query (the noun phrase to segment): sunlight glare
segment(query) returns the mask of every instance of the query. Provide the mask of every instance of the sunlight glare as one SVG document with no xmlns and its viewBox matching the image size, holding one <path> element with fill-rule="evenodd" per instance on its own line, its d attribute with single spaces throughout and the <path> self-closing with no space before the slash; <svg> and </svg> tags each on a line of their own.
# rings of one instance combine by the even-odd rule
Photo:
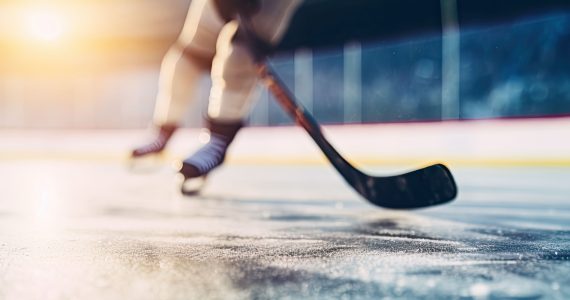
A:
<svg viewBox="0 0 570 300">
<path fill-rule="evenodd" d="M 65 24 L 63 16 L 57 11 L 50 9 L 37 9 L 29 12 L 26 19 L 27 23 L 27 28 L 30 35 L 35 39 L 48 42 L 52 42 L 61 38 L 65 29 Z"/>
</svg>

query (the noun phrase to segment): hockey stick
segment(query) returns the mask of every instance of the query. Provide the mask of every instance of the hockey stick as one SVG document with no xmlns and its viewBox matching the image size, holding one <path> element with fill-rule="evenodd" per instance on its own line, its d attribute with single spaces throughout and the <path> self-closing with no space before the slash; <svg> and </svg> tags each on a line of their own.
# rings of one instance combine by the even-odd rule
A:
<svg viewBox="0 0 570 300">
<path fill-rule="evenodd" d="M 324 136 L 319 125 L 303 106 L 296 101 L 281 81 L 266 63 L 259 63 L 258 68 L 259 74 L 265 84 L 285 111 L 301 126 L 306 130 L 331 163 L 347 182 L 351 186 L 361 195 L 373 204 L 382 207 L 398 209 L 405 209 L 425 207 L 449 202 L 456 197 L 457 189 L 451 173 L 443 164 L 437 164 L 400 175 L 384 177 L 371 176 L 361 172 L 344 159 L 328 141 Z"/>
<path fill-rule="evenodd" d="M 255 59 L 259 76 L 283 108 L 296 123 L 305 129 L 330 162 L 351 187 L 371 203 L 380 207 L 396 209 L 409 209 L 425 207 L 446 203 L 454 199 L 457 194 L 457 188 L 452 175 L 448 168 L 441 164 L 437 164 L 399 175 L 383 177 L 368 175 L 358 170 L 339 154 L 323 135 L 320 126 L 311 114 L 299 103 L 295 99 L 293 95 L 268 64 L 266 55 L 259 54 L 259 42 L 254 35 L 247 18 L 239 17 L 241 32 Z"/>
</svg>

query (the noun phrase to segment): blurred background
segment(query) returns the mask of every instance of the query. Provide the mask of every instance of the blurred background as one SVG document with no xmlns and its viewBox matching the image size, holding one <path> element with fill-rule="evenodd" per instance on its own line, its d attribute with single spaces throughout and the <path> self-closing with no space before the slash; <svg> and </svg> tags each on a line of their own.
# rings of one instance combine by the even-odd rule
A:
<svg viewBox="0 0 570 300">
<path fill-rule="evenodd" d="M 452 29 L 440 34 L 412 36 L 405 39 L 364 44 L 354 43 L 324 51 L 301 50 L 276 57 L 273 63 L 288 85 L 321 122 L 326 124 L 394 122 L 564 115 L 570 113 L 570 14 L 562 12 L 535 15 L 500 25 L 462 28 L 460 34 Z M 148 127 L 153 112 L 159 69 L 162 57 L 181 29 L 190 0 L 44 0 L 0 0 L 0 128 L 34 129 L 135 129 Z M 264 90 L 250 118 L 253 125 L 273 125 L 292 124 Z M 187 126 L 194 127 L 200 124 L 208 82 L 207 77 L 204 81 L 203 96 L 188 109 Z"/>
<path fill-rule="evenodd" d="M 449 205 L 410 213 L 374 209 L 348 187 L 301 128 L 292 124 L 264 88 L 250 118 L 253 127 L 242 130 L 228 154 L 228 164 L 211 176 L 200 197 L 181 197 L 175 162 L 200 147 L 199 130 L 207 96 L 208 77 L 204 78 L 200 97 L 188 108 L 185 129 L 175 136 L 157 167 L 135 173 L 126 166 L 132 147 L 147 142 L 156 97 L 161 59 L 181 30 L 191 0 L 0 0 L 0 255 L 0 299 L 202 299 L 351 298 L 570 299 L 570 25 L 569 0 L 305 0 L 313 3 L 333 1 L 347 5 L 367 3 L 392 5 L 403 14 L 369 10 L 368 14 L 390 25 L 376 28 L 397 36 L 380 41 L 354 42 L 323 50 L 299 49 L 278 54 L 271 60 L 281 77 L 322 124 L 344 124 L 324 127 L 326 136 L 340 153 L 366 173 L 389 176 L 440 161 L 451 167 L 459 188 L 459 198 Z M 523 17 L 495 23 L 460 23 L 466 12 L 476 12 L 483 17 L 507 14 L 524 8 L 531 10 Z M 415 21 L 430 17 L 437 31 L 422 31 Z M 566 6 L 566 10 L 537 9 L 555 3 Z M 399 36 L 397 31 L 416 26 L 413 33 Z M 492 118 L 485 121 L 453 121 Z"/>
<path fill-rule="evenodd" d="M 164 1 L 142 0 L 124 0 L 71 1 L 65 0 L 43 1 L 1 0 L 0 8 L 0 126 L 6 128 L 135 128 L 147 126 L 151 118 L 157 86 L 158 71 L 162 57 L 181 29 L 189 4 L 189 0 L 168 0 Z"/>
</svg>

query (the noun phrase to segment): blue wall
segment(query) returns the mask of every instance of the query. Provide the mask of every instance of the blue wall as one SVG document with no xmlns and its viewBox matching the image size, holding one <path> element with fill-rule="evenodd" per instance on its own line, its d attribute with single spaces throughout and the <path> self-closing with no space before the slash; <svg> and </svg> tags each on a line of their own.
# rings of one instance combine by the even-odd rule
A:
<svg viewBox="0 0 570 300">
<path fill-rule="evenodd" d="M 559 114 L 570 114 L 570 14 L 559 14 L 489 27 L 462 28 L 459 38 L 459 56 L 457 80 L 459 92 L 457 101 L 459 112 L 456 118 L 465 119 L 481 118 L 539 116 Z M 347 87 L 344 81 L 344 50 L 340 48 L 314 52 L 312 56 L 313 86 L 312 99 L 298 99 L 302 102 L 310 103 L 310 107 L 317 119 L 324 123 L 384 122 L 442 119 L 442 65 L 445 58 L 442 51 L 443 39 L 441 35 L 415 37 L 390 43 L 371 43 L 363 45 L 359 54 L 361 58 L 361 77 L 359 89 L 361 93 L 360 116 L 355 120 L 343 114 L 346 108 L 343 90 Z M 290 124 L 288 119 L 266 94 L 252 116 L 253 124 Z M 291 89 L 295 89 L 294 57 L 290 55 L 276 58 L 273 62 L 278 72 Z"/>
</svg>

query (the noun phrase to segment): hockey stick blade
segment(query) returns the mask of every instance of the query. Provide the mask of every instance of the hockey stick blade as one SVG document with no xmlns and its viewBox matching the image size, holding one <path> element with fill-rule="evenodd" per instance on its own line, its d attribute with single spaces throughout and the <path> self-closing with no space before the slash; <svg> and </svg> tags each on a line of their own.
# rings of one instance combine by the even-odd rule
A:
<svg viewBox="0 0 570 300">
<path fill-rule="evenodd" d="M 362 196 L 375 205 L 387 208 L 396 209 L 410 209 L 426 207 L 443 204 L 449 202 L 455 198 L 457 194 L 457 189 L 452 175 L 448 168 L 441 164 L 437 164 L 400 175 L 385 177 L 376 177 L 367 175 L 363 173 L 354 179 L 345 178 Z"/>
<path fill-rule="evenodd" d="M 298 124 L 304 128 L 323 152 L 327 158 L 347 182 L 361 195 L 371 203 L 380 207 L 395 209 L 409 209 L 433 206 L 449 202 L 457 196 L 457 188 L 451 172 L 443 164 L 437 164 L 400 175 L 384 177 L 369 176 L 354 167 L 340 155 L 324 136 L 317 121 L 309 114 L 303 106 L 296 101 L 291 93 L 266 63 L 258 63 L 258 73 L 274 96 L 284 109 Z"/>
</svg>

